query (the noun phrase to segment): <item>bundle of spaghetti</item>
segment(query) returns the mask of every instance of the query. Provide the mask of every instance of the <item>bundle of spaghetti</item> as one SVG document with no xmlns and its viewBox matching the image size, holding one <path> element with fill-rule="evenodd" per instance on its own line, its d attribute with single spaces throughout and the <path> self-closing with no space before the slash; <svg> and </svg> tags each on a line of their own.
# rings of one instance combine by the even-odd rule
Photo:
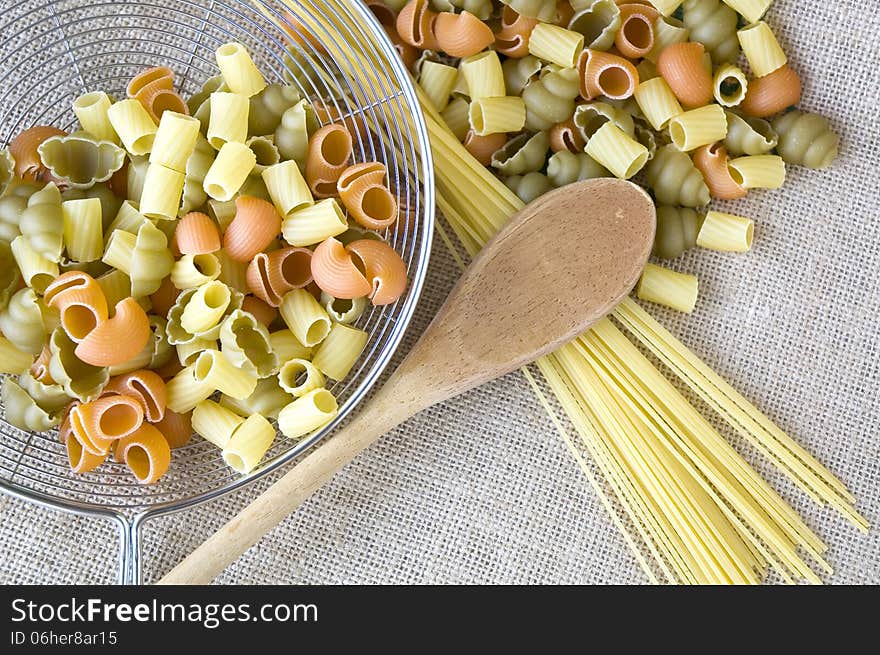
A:
<svg viewBox="0 0 880 655">
<path fill-rule="evenodd" d="M 669 583 L 758 583 L 770 567 L 785 581 L 822 581 L 797 552 L 802 548 L 826 573 L 832 570 L 821 557 L 828 547 L 803 523 L 800 517 L 610 320 L 605 319 L 580 338 L 535 363 L 578 435 L 582 449 L 567 430 L 528 367 L 522 371 L 651 582 L 658 580 L 642 552 L 650 553 L 654 566 Z M 701 361 L 632 300 L 625 300 L 613 316 L 641 343 L 737 431 L 816 500 L 827 502 L 863 530 L 868 524 L 852 507 L 853 497 L 831 473 Z M 417 86 L 430 137 L 440 210 L 467 254 L 474 256 L 523 205 L 517 196 L 467 152 Z M 349 65 L 348 45 L 326 42 L 326 50 L 353 84 L 352 100 L 361 107 L 388 109 L 395 119 L 408 120 L 379 84 L 372 66 L 389 67 L 391 63 L 370 57 L 355 69 Z M 330 25 L 363 39 L 372 38 L 340 0 L 321 0 L 327 17 L 308 17 L 309 28 L 319 35 Z M 436 231 L 460 264 L 465 266 L 451 238 L 439 223 Z M 582 452 L 588 452 L 603 480 L 597 479 Z"/>
</svg>

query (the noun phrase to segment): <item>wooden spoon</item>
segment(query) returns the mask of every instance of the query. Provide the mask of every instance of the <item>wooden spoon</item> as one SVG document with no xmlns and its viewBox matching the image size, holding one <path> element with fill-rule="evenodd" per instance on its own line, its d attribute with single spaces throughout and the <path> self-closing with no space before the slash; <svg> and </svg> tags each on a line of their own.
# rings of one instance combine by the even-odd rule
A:
<svg viewBox="0 0 880 655">
<path fill-rule="evenodd" d="M 651 199 L 642 189 L 628 182 L 605 178 L 577 183 L 546 194 L 519 212 L 474 260 L 424 334 L 394 374 L 347 426 L 323 443 L 166 575 L 159 584 L 207 584 L 379 437 L 422 410 L 510 372 L 550 352 L 579 335 L 612 310 L 635 285 L 651 251 L 655 230 L 655 210 Z"/>
</svg>

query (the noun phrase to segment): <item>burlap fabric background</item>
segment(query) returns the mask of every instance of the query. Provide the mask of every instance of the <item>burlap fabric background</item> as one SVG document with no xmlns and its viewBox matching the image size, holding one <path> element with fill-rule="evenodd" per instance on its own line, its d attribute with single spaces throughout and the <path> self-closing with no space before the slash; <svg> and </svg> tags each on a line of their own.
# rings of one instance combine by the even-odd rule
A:
<svg viewBox="0 0 880 655">
<path fill-rule="evenodd" d="M 695 250 L 676 264 L 701 276 L 701 301 L 690 317 L 650 308 L 673 332 L 841 477 L 859 499 L 858 507 L 874 525 L 880 521 L 880 414 L 878 404 L 880 344 L 877 313 L 880 302 L 880 194 L 877 184 L 880 143 L 880 4 L 873 2 L 802 3 L 795 0 L 777 0 L 768 16 L 786 52 L 805 80 L 804 107 L 828 115 L 842 137 L 841 157 L 832 170 L 820 173 L 792 167 L 784 190 L 756 193 L 730 207 L 757 220 L 755 248 L 743 257 Z M 644 583 L 646 579 L 520 373 L 515 374 L 412 419 L 362 456 L 230 568 L 218 581 L 233 583 Z M 0 582 L 9 584 L 111 582 L 115 579 L 116 531 L 109 524 L 49 511 L 0 495 Z M 746 448 L 747 455 L 829 544 L 833 583 L 880 583 L 880 531 L 862 535 L 831 511 L 816 506 Z M 145 538 L 146 580 L 155 580 L 269 483 L 265 482 L 200 508 L 148 524 Z M 418 334 L 441 303 L 458 272 L 441 244 L 434 251 L 428 281 L 410 335 Z"/>
</svg>

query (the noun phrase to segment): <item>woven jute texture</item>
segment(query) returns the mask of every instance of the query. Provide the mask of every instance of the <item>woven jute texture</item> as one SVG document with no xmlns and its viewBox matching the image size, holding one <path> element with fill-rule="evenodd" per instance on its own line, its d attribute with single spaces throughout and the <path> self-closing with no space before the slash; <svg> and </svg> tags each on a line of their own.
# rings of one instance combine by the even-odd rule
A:
<svg viewBox="0 0 880 655">
<path fill-rule="evenodd" d="M 877 154 L 880 149 L 880 3 L 849 0 L 824 4 L 777 0 L 767 18 L 805 82 L 803 107 L 827 115 L 842 137 L 841 156 L 832 170 L 820 172 L 791 167 L 784 190 L 752 193 L 746 200 L 718 208 L 756 218 L 754 251 L 740 257 L 696 250 L 676 262 L 676 268 L 700 275 L 701 299 L 695 312 L 687 317 L 653 307 L 648 309 L 700 356 L 841 477 L 859 499 L 858 507 L 874 525 L 880 520 L 880 341 L 876 315 L 880 304 L 880 191 L 877 184 Z M 644 575 L 522 375 L 517 373 L 428 411 L 399 428 L 359 458 L 223 574 L 220 583 L 646 583 Z M 117 532 L 109 523 L 43 509 L 0 495 L 0 582 L 9 584 L 111 582 L 115 579 Z M 864 536 L 827 508 L 818 507 L 729 432 L 723 431 L 827 542 L 834 574 L 824 577 L 829 583 L 880 583 L 880 538 L 876 529 Z M 199 508 L 148 523 L 144 537 L 145 579 L 154 581 L 272 481 L 268 480 Z M 428 281 L 406 347 L 438 308 L 459 272 L 442 245 L 435 246 Z"/>
</svg>

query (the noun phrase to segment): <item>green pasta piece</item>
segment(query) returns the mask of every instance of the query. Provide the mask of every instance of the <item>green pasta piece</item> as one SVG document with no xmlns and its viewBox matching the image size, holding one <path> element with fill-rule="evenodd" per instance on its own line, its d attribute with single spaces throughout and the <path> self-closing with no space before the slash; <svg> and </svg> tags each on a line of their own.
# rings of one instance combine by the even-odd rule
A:
<svg viewBox="0 0 880 655">
<path fill-rule="evenodd" d="M 204 102 L 208 100 L 211 94 L 215 92 L 221 92 L 229 90 L 222 75 L 218 75 L 210 78 L 206 81 L 201 90 L 192 96 L 187 102 L 188 109 L 191 115 L 194 115 Z"/>
<path fill-rule="evenodd" d="M 522 58 L 509 58 L 502 63 L 502 69 L 504 76 L 505 84 L 508 95 L 521 95 L 526 87 L 532 80 L 536 79 L 543 67 L 541 60 L 532 55 L 528 55 Z"/>
<path fill-rule="evenodd" d="M 0 313 L 0 332 L 21 351 L 30 353 L 36 356 L 41 351 L 50 326 L 57 318 L 57 312 L 48 308 L 36 294 L 33 289 L 25 288 L 14 293 Z"/>
<path fill-rule="evenodd" d="M 256 164 L 251 174 L 251 177 L 261 176 L 264 170 L 269 167 L 281 163 L 281 158 L 280 153 L 274 143 L 274 136 L 257 136 L 249 138 L 246 144 L 256 156 Z"/>
<path fill-rule="evenodd" d="M 22 234 L 28 237 L 31 246 L 34 250 L 53 262 L 60 261 L 63 248 L 63 217 L 61 204 L 62 200 L 61 193 L 54 183 L 50 183 L 43 189 L 33 194 L 29 199 L 27 208 L 21 214 L 19 226 Z"/>
<path fill-rule="evenodd" d="M 595 101 L 578 105 L 573 116 L 573 123 L 586 143 L 588 143 L 590 139 L 605 123 L 611 122 L 629 136 L 635 137 L 635 126 L 631 114 L 606 102 Z"/>
<path fill-rule="evenodd" d="M 300 168 L 304 168 L 308 149 L 309 138 L 318 128 L 318 123 L 313 106 L 308 102 L 304 100 L 296 104 L 285 112 L 282 117 L 281 122 L 274 134 L 274 141 L 283 159 L 296 161 Z"/>
<path fill-rule="evenodd" d="M 268 330 L 253 315 L 248 312 L 238 309 L 229 314 L 221 325 L 219 336 L 222 354 L 236 367 L 250 369 L 254 371 L 259 378 L 269 377 L 277 372 L 280 364 L 278 358 L 272 350 L 270 343 Z"/>
<path fill-rule="evenodd" d="M 574 67 L 556 70 L 551 70 L 537 79 L 528 83 L 522 93 L 522 98 L 526 106 L 527 113 L 526 122 L 526 129 L 533 131 L 547 130 L 555 125 L 566 121 L 573 116 L 575 108 L 575 99 L 579 94 L 579 73 Z"/>
<path fill-rule="evenodd" d="M 243 416 L 249 416 L 253 414 L 258 414 L 271 419 L 277 419 L 280 410 L 294 400 L 293 396 L 289 394 L 280 387 L 277 376 L 274 376 L 258 380 L 255 390 L 247 397 L 243 399 L 235 399 L 224 394 L 220 397 L 220 405 Z"/>
<path fill-rule="evenodd" d="M 738 13 L 720 0 L 685 0 L 683 4 L 683 23 L 690 31 L 689 41 L 702 43 L 710 54 L 712 61 L 715 65 L 736 61 L 741 51 L 737 35 L 738 25 Z"/>
<path fill-rule="evenodd" d="M 524 203 L 528 204 L 542 195 L 553 189 L 553 185 L 546 175 L 538 172 L 532 172 L 524 175 L 517 175 L 506 178 L 504 182 Z"/>
<path fill-rule="evenodd" d="M 647 149 L 649 154 L 648 161 L 649 161 L 655 157 L 658 147 L 661 145 L 658 141 L 657 133 L 656 133 L 648 126 L 646 126 L 640 122 L 636 122 L 634 135 L 636 140 Z"/>
<path fill-rule="evenodd" d="M 492 156 L 491 165 L 505 175 L 519 175 L 540 170 L 545 164 L 549 147 L 549 138 L 546 132 L 539 132 L 533 135 L 525 133 L 515 137 Z"/>
<path fill-rule="evenodd" d="M 99 397 L 110 378 L 109 368 L 99 367 L 88 364 L 80 360 L 74 353 L 77 344 L 70 339 L 61 327 L 53 330 L 49 340 L 50 353 L 49 368 L 50 375 L 64 390 L 67 395 L 83 402 L 89 402 Z"/>
<path fill-rule="evenodd" d="M 773 121 L 772 126 L 778 135 L 777 152 L 786 162 L 814 169 L 823 169 L 829 167 L 838 154 L 839 136 L 832 131 L 828 120 L 823 116 L 798 110 L 793 110 L 780 116 Z"/>
<path fill-rule="evenodd" d="M 568 151 L 560 151 L 549 157 L 547 169 L 547 176 L 554 187 L 559 187 L 579 181 L 603 177 L 612 177 L 611 173 L 586 153 L 572 153 Z"/>
<path fill-rule="evenodd" d="M 27 206 L 28 199 L 13 193 L 0 198 L 0 242 L 9 245 L 21 232 L 19 227 L 21 215 Z"/>
<path fill-rule="evenodd" d="M 64 181 L 66 186 L 79 189 L 87 189 L 99 183 L 108 181 L 116 171 L 120 170 L 126 161 L 126 151 L 109 141 L 96 141 L 86 136 L 69 135 L 50 137 L 37 148 L 42 161 L 54 178 Z"/>
<path fill-rule="evenodd" d="M 612 0 L 591 0 L 585 7 L 576 13 L 569 22 L 568 28 L 585 36 L 585 47 L 596 50 L 608 50 L 613 45 L 615 37 L 621 25 L 620 12 L 617 3 Z"/>
<path fill-rule="evenodd" d="M 203 187 L 204 180 L 216 157 L 217 153 L 201 133 L 198 138 L 194 152 L 188 159 L 185 174 L 185 178 L 180 215 L 183 216 L 200 208 L 206 204 L 208 197 Z"/>
<path fill-rule="evenodd" d="M 654 245 L 652 254 L 663 259 L 673 259 L 678 257 L 685 251 L 695 246 L 702 221 L 702 216 L 693 209 L 683 207 L 657 206 L 657 225 Z"/>
<path fill-rule="evenodd" d="M 174 353 L 173 347 L 169 344 L 166 332 L 167 322 L 167 318 L 152 314 L 147 316 L 150 322 L 151 336 L 147 346 L 151 348 L 151 354 L 148 368 L 152 369 L 156 369 L 160 368 L 169 362 Z"/>
<path fill-rule="evenodd" d="M 0 196 L 3 196 L 8 188 L 14 177 L 15 160 L 7 148 L 0 150 Z"/>
<path fill-rule="evenodd" d="M 21 280 L 20 272 L 15 262 L 11 249 L 7 243 L 0 241 L 0 311 L 5 310 L 9 303 L 10 299 L 15 292 Z"/>
<path fill-rule="evenodd" d="M 491 17 L 493 10 L 493 5 L 492 0 L 431 0 L 431 4 L 434 9 L 439 12 L 450 12 L 457 13 L 455 9 L 466 11 L 485 21 Z M 384 3 L 390 5 L 390 2 Z"/>
<path fill-rule="evenodd" d="M 271 202 L 271 197 L 266 186 L 266 185 L 261 176 L 249 176 L 239 191 L 239 196 L 248 196 L 258 198 L 266 201 Z"/>
<path fill-rule="evenodd" d="M 759 155 L 768 153 L 777 146 L 779 137 L 769 122 L 763 119 L 751 117 L 744 117 L 730 111 L 726 111 L 728 130 L 725 140 L 725 144 L 731 157 L 746 155 Z"/>
<path fill-rule="evenodd" d="M 532 18 L 536 18 L 540 21 L 545 22 L 555 22 L 557 15 L 556 0 L 501 0 L 502 4 L 509 6 L 515 11 L 520 14 Z"/>
<path fill-rule="evenodd" d="M 18 379 L 19 386 L 34 400 L 39 407 L 48 412 L 53 414 L 59 412 L 71 402 L 72 398 L 67 394 L 62 386 L 56 383 L 46 384 L 37 379 L 29 372 L 25 372 L 20 375 Z"/>
<path fill-rule="evenodd" d="M 169 275 L 174 262 L 173 257 L 168 247 L 168 240 L 165 234 L 151 222 L 147 221 L 139 228 L 131 258 L 130 270 L 128 274 L 131 279 L 131 292 L 134 297 L 148 296 L 158 290 L 162 280 Z M 174 223 L 170 221 L 162 221 L 169 223 Z"/>
<path fill-rule="evenodd" d="M 139 206 L 143 191 L 144 183 L 149 165 L 149 157 L 131 157 L 127 173 L 127 199 L 135 203 Z"/>
<path fill-rule="evenodd" d="M 646 181 L 651 188 L 658 203 L 664 205 L 695 207 L 707 205 L 710 200 L 709 190 L 700 172 L 694 165 L 690 157 L 671 144 L 658 149 L 655 156 L 645 167 Z"/>
<path fill-rule="evenodd" d="M 301 100 L 303 95 L 293 86 L 278 84 L 269 84 L 260 93 L 250 98 L 249 123 L 248 136 L 262 136 L 273 135 L 281 123 L 281 119 L 285 112 Z"/>
<path fill-rule="evenodd" d="M 3 382 L 0 394 L 5 412 L 5 420 L 10 424 L 23 430 L 38 432 L 44 432 L 53 428 L 60 424 L 62 416 L 62 412 L 51 413 L 41 408 L 31 396 L 14 380 L 7 377 Z"/>
<path fill-rule="evenodd" d="M 234 288 L 229 287 L 231 299 L 227 308 L 217 325 L 205 331 L 193 334 L 187 331 L 181 324 L 181 317 L 189 301 L 199 288 L 195 287 L 182 291 L 168 313 L 166 331 L 168 342 L 171 346 L 190 343 L 196 339 L 217 340 L 224 320 L 236 310 L 240 310 L 244 297 L 242 293 Z"/>
</svg>

